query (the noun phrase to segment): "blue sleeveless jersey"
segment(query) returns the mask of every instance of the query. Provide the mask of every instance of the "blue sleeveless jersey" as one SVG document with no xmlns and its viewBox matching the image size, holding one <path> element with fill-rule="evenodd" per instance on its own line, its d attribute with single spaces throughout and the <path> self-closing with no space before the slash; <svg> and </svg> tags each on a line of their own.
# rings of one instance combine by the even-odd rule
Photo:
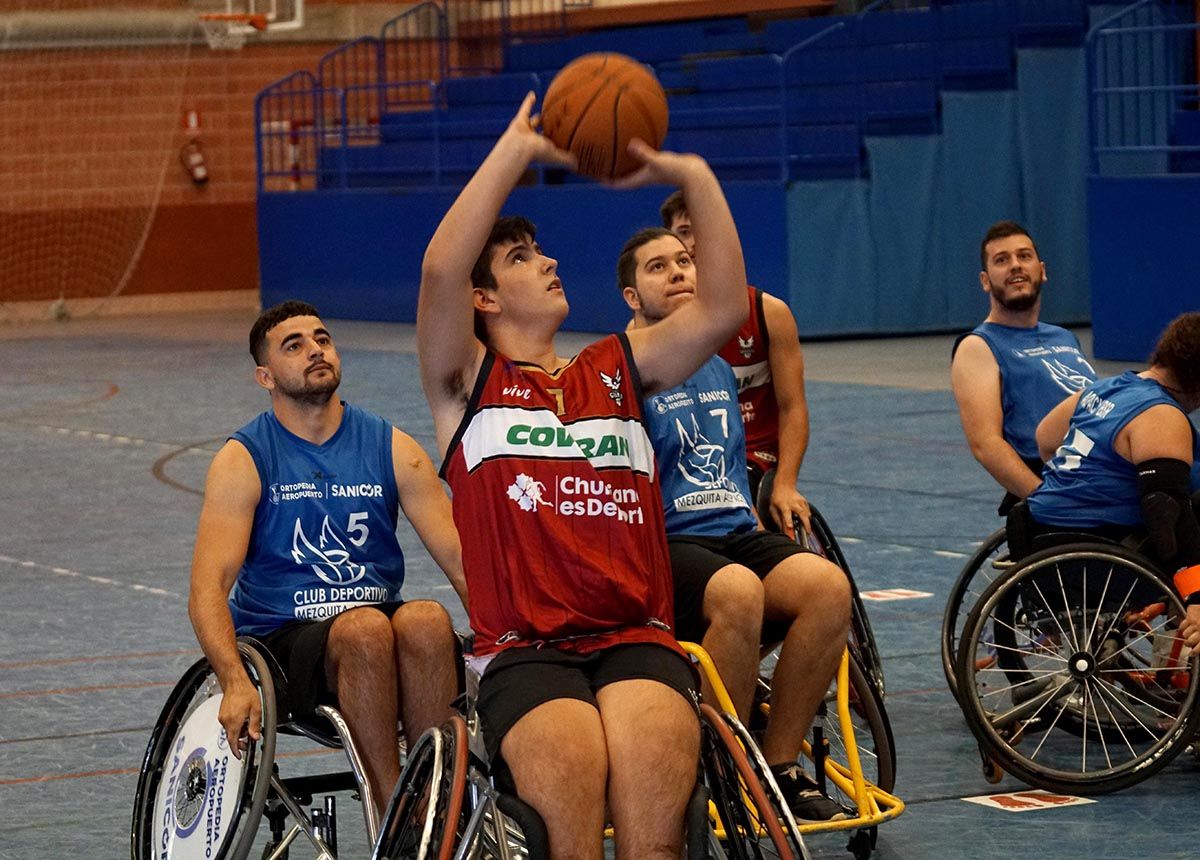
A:
<svg viewBox="0 0 1200 860">
<path fill-rule="evenodd" d="M 754 530 L 758 525 L 749 503 L 750 495 L 746 467 L 745 436 L 737 394 L 737 381 L 729 364 L 716 355 L 680 386 L 657 394 L 644 400 L 644 418 L 658 462 L 667 533 L 717 536 Z"/>
<path fill-rule="evenodd" d="M 1037 521 L 1052 526 L 1096 527 L 1106 525 L 1136 526 L 1143 522 L 1136 466 L 1116 453 L 1113 446 L 1118 433 L 1132 420 L 1151 407 L 1165 403 L 1179 409 L 1179 404 L 1156 382 L 1129 371 L 1119 376 L 1098 381 L 1084 391 L 1072 416 L 1066 437 L 1047 467 L 1041 484 L 1028 498 L 1030 512 Z M 1200 489 L 1200 443 L 1193 428 L 1192 490 Z"/>
<path fill-rule="evenodd" d="M 998 363 L 1000 371 L 1004 438 L 1024 460 L 1040 461 L 1035 435 L 1037 425 L 1052 408 L 1096 379 L 1095 372 L 1083 355 L 1076 335 L 1060 327 L 1040 322 L 1032 328 L 1018 328 L 985 321 L 972 331 L 986 342 Z M 962 339 L 963 334 L 955 344 L 955 350 Z"/>
<path fill-rule="evenodd" d="M 345 403 L 342 422 L 334 436 L 319 447 L 288 432 L 268 410 L 232 435 L 252 454 L 261 482 L 261 496 L 256 510 L 247 556 L 230 595 L 230 606 L 237 634 L 263 635 L 291 621 L 326 619 L 352 607 L 398 599 L 404 576 L 403 555 L 396 536 L 398 497 L 391 451 L 392 427 L 384 419 Z"/>
</svg>

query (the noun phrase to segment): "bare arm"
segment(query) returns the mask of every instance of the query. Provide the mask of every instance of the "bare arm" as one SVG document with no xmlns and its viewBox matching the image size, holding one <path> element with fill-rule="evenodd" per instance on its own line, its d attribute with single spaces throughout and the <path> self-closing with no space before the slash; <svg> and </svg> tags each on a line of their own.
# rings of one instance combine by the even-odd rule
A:
<svg viewBox="0 0 1200 860">
<path fill-rule="evenodd" d="M 704 264 L 697 269 L 696 297 L 653 327 L 628 331 L 630 345 L 647 395 L 682 383 L 734 335 L 747 318 L 746 277 L 740 242 L 735 225 L 719 183 L 708 164 L 698 156 L 656 151 L 636 139 L 628 149 L 645 163 L 634 175 L 615 184 L 619 187 L 636 187 L 646 184 L 670 184 L 682 188 L 698 246 L 703 247 Z"/>
<path fill-rule="evenodd" d="M 1180 409 L 1166 404 L 1160 404 L 1147 409 L 1132 420 L 1118 433 L 1115 442 L 1116 452 L 1137 465 L 1151 459 L 1164 458 L 1179 460 L 1191 466 L 1193 460 L 1192 441 L 1192 431 L 1189 420 Z"/>
<path fill-rule="evenodd" d="M 500 139 L 445 215 L 430 242 L 424 256 L 417 314 L 417 342 L 422 386 L 434 416 L 439 450 L 443 455 L 463 412 L 485 352 L 483 346 L 474 336 L 473 295 L 470 286 L 470 273 L 508 196 L 531 163 L 538 161 L 573 166 L 573 157 L 560 150 L 536 131 L 530 116 L 535 97 L 531 92 Z"/>
<path fill-rule="evenodd" d="M 451 504 L 428 456 L 417 442 L 397 429 L 393 428 L 392 441 L 392 456 L 400 502 L 403 511 L 434 560 L 443 570 L 465 609 L 468 605 L 466 582 L 463 571 L 459 536 L 452 518 Z"/>
<path fill-rule="evenodd" d="M 958 406 L 964 433 L 974 457 L 1003 488 L 1021 498 L 1028 496 L 1040 483 L 1040 477 L 1033 473 L 1003 435 L 1003 412 L 999 366 L 987 345 L 980 337 L 973 335 L 963 339 L 955 353 L 951 368 L 952 390 Z"/>
<path fill-rule="evenodd" d="M 790 534 L 793 515 L 800 517 L 806 529 L 811 529 L 807 502 L 796 489 L 798 475 L 809 440 L 808 410 L 803 378 L 804 362 L 795 322 L 789 307 L 778 298 L 763 293 L 763 306 L 768 334 L 768 355 L 773 385 L 779 410 L 778 460 L 770 505 L 772 517 L 782 532 Z"/>
<path fill-rule="evenodd" d="M 225 729 L 231 749 L 240 757 L 239 737 L 244 726 L 256 741 L 260 736 L 261 706 L 258 694 L 245 671 L 238 650 L 228 597 L 246 556 L 256 507 L 261 493 L 260 480 L 251 455 L 241 443 L 230 440 L 218 452 L 209 469 L 192 562 L 189 602 L 189 615 L 198 640 L 217 676 L 224 694 L 219 713 L 219 720 Z"/>
<path fill-rule="evenodd" d="M 1058 448 L 1063 444 L 1070 425 L 1070 419 L 1074 412 L 1081 394 L 1081 392 L 1068 397 L 1061 402 L 1044 417 L 1036 429 L 1036 438 L 1040 456 L 1045 462 L 1053 458 Z"/>
</svg>

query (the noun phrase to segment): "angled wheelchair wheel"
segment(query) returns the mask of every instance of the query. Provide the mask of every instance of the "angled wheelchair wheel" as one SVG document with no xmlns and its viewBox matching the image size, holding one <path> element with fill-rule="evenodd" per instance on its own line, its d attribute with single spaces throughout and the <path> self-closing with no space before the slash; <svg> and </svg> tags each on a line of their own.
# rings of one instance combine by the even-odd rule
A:
<svg viewBox="0 0 1200 860">
<path fill-rule="evenodd" d="M 1177 625 L 1185 610 L 1173 590 L 1144 558 L 1121 547 L 1074 544 L 1034 553 L 990 585 L 966 620 L 956 666 L 961 703 L 969 725 L 984 750 L 1002 768 L 1033 786 L 1066 793 L 1097 794 L 1124 789 L 1157 772 L 1191 741 L 1197 727 L 1197 656 L 1185 658 Z"/>
<path fill-rule="evenodd" d="M 235 757 L 217 717 L 222 697 L 219 683 L 207 660 L 201 659 L 190 668 L 170 694 L 153 731 L 139 775 L 131 828 L 131 860 L 187 860 L 193 858 L 240 860 L 248 856 L 266 803 L 275 753 L 276 717 L 274 686 L 266 662 L 254 647 L 238 642 L 243 664 L 259 692 L 262 708 L 261 741 L 251 742 L 240 759 Z"/>
<path fill-rule="evenodd" d="M 852 604 L 850 643 L 851 650 L 858 658 L 862 668 L 881 696 L 886 692 L 881 658 L 866 609 L 848 563 L 832 531 L 820 511 L 810 503 L 810 521 L 818 546 L 814 548 L 844 571 L 851 586 Z"/>
<path fill-rule="evenodd" d="M 454 853 L 461 827 L 462 805 L 466 790 L 467 770 L 467 729 L 461 717 L 455 714 L 445 726 L 428 730 L 417 742 L 409 755 L 382 821 L 372 860 L 450 860 Z"/>
<path fill-rule="evenodd" d="M 780 858 L 803 860 L 809 856 L 790 812 L 779 795 L 765 761 L 743 726 L 706 704 L 701 704 L 701 775 L 716 811 L 719 825 L 718 839 L 725 856 L 739 860 L 773 860 Z"/>
<path fill-rule="evenodd" d="M 889 794 L 894 792 L 897 762 L 893 732 L 885 709 L 882 694 L 870 681 L 853 652 L 851 652 L 848 669 L 850 687 L 848 699 L 854 740 L 865 779 Z M 835 684 L 827 695 L 825 703 L 826 715 L 823 725 L 825 738 L 829 745 L 829 753 L 837 762 L 846 765 L 849 761 L 846 736 L 838 716 Z M 849 809 L 856 809 L 855 799 L 843 793 L 833 781 L 827 781 L 826 788 L 831 798 Z"/>
<path fill-rule="evenodd" d="M 987 537 L 963 567 L 949 594 L 943 616 L 941 635 L 941 658 L 943 671 L 952 694 L 957 698 L 956 660 L 963 627 L 970 612 L 990 583 L 995 580 L 1002 570 L 995 565 L 1007 562 L 1008 551 L 1006 529 L 1000 528 Z"/>
</svg>

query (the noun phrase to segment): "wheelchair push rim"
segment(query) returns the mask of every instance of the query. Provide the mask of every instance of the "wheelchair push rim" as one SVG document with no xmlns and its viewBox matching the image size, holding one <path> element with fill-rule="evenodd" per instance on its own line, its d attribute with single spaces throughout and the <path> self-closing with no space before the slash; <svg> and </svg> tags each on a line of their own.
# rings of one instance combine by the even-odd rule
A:
<svg viewBox="0 0 1200 860">
<path fill-rule="evenodd" d="M 965 717 L 981 745 L 1000 767 L 1032 785 L 1055 791 L 1095 794 L 1119 790 L 1143 780 L 1163 767 L 1190 741 L 1197 724 L 1197 657 L 1182 660 L 1177 625 L 1185 610 L 1172 589 L 1140 556 L 1120 548 L 1078 544 L 1049 549 L 1032 555 L 989 587 L 968 619 L 958 654 L 958 680 Z M 980 657 L 990 649 L 995 657 Z"/>
<path fill-rule="evenodd" d="M 949 594 L 943 616 L 941 632 L 941 659 L 944 674 L 951 692 L 957 701 L 958 693 L 956 669 L 956 658 L 966 620 L 971 610 L 982 596 L 988 585 L 998 577 L 1000 572 L 993 564 L 1007 558 L 1007 536 L 1005 528 L 1000 528 L 987 537 L 965 564 Z"/>
<path fill-rule="evenodd" d="M 263 658 L 249 646 L 239 642 L 243 665 L 258 689 L 262 707 L 261 740 L 250 740 L 240 759 L 232 754 L 223 729 L 216 719 L 223 694 L 208 661 L 203 658 L 192 666 L 172 691 L 155 726 L 140 771 L 131 829 L 131 856 L 133 860 L 210 858 L 214 860 L 239 860 L 249 853 L 268 795 L 275 748 L 275 696 L 270 672 Z"/>
</svg>

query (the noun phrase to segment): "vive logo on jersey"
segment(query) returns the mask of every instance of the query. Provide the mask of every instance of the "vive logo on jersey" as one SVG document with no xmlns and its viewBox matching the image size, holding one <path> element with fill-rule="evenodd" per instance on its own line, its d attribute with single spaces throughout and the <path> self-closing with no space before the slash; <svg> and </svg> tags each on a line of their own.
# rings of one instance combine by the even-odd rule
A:
<svg viewBox="0 0 1200 860">
<path fill-rule="evenodd" d="M 676 418 L 676 427 L 680 442 L 681 454 L 676 468 L 685 481 L 701 489 L 676 498 L 673 503 L 677 511 L 686 511 L 728 507 L 748 507 L 748 503 L 728 475 L 724 444 L 711 443 L 703 434 L 694 415 L 691 418 L 691 433 L 686 429 L 680 420 Z"/>
<path fill-rule="evenodd" d="M 754 348 L 755 338 L 752 336 L 744 339 L 740 336 L 738 336 L 738 340 L 739 350 L 743 358 L 748 358 L 752 355 Z"/>
<path fill-rule="evenodd" d="M 623 396 L 620 390 L 622 382 L 620 367 L 611 376 L 600 371 L 599 376 L 601 380 L 609 390 L 608 394 L 618 407 L 622 406 L 623 400 Z"/>
<path fill-rule="evenodd" d="M 517 474 L 515 481 L 507 490 L 508 497 L 517 503 L 520 509 L 527 512 L 533 512 L 540 506 L 548 506 L 552 504 L 542 499 L 546 488 L 544 484 L 525 474 Z"/>
<path fill-rule="evenodd" d="M 1083 390 L 1093 379 L 1081 370 L 1072 368 L 1057 359 L 1050 360 L 1043 358 L 1042 363 L 1053 381 L 1067 393 L 1072 394 Z M 1086 362 L 1081 362 L 1086 366 Z"/>
<path fill-rule="evenodd" d="M 332 527 L 328 515 L 325 515 L 316 546 L 312 543 L 304 532 L 300 518 L 296 519 L 293 536 L 293 546 L 292 555 L 297 565 L 309 564 L 317 576 L 324 582 L 331 585 L 345 585 L 354 583 L 363 578 L 366 571 L 365 565 L 357 564 L 350 560 L 350 554 L 345 544 Z"/>
</svg>

